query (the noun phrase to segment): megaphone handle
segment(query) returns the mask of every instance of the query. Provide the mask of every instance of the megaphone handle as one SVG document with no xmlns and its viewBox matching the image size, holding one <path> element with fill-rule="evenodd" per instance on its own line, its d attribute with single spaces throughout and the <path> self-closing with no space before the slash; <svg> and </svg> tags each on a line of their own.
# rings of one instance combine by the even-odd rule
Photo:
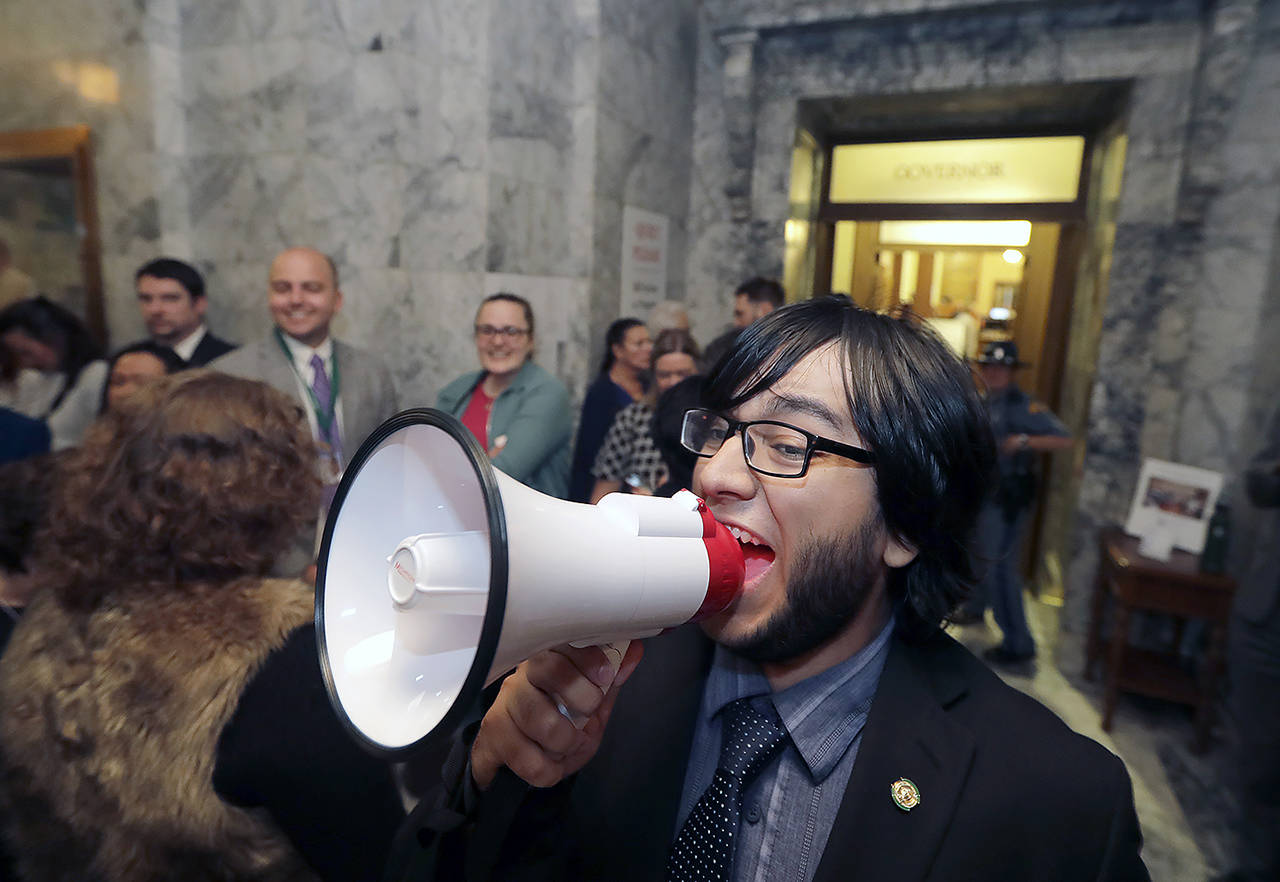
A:
<svg viewBox="0 0 1280 882">
<path fill-rule="evenodd" d="M 631 640 L 622 640 L 597 645 L 603 651 L 615 677 L 619 670 L 623 659 L 630 645 Z M 576 728 L 581 729 L 586 725 L 588 718 L 571 713 L 558 695 L 553 695 L 558 709 Z M 574 643 L 575 648 L 582 648 L 590 643 L 581 645 Z M 604 692 L 608 693 L 608 688 L 604 688 Z"/>
</svg>

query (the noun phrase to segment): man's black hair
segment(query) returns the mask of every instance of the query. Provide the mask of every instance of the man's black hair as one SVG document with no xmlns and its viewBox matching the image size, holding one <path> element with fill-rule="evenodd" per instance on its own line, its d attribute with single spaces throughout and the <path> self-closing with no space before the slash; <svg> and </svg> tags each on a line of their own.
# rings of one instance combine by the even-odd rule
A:
<svg viewBox="0 0 1280 882">
<path fill-rule="evenodd" d="M 904 568 L 890 570 L 887 586 L 894 601 L 903 601 L 900 625 L 913 637 L 931 633 L 967 594 L 975 578 L 969 538 L 997 458 L 988 416 L 967 367 L 914 313 L 906 312 L 890 316 L 859 308 L 845 295 L 827 295 L 775 310 L 746 328 L 708 381 L 704 401 L 713 411 L 728 412 L 773 386 L 810 353 L 830 343 L 837 344 L 843 365 L 847 405 L 863 444 L 876 454 L 875 481 L 884 524 L 892 537 L 918 550 L 915 559 Z"/>
<path fill-rule="evenodd" d="M 706 378 L 700 375 L 693 375 L 682 380 L 659 395 L 655 406 L 650 428 L 651 437 L 667 468 L 668 480 L 660 487 L 655 489 L 655 495 L 669 497 L 680 490 L 691 487 L 693 470 L 698 457 L 685 448 L 681 441 L 684 412 L 701 405 Z"/>
<path fill-rule="evenodd" d="M 193 301 L 206 296 L 204 279 L 194 267 L 180 260 L 166 257 L 161 257 L 145 264 L 135 272 L 135 282 L 144 275 L 162 279 L 168 279 L 176 281 L 188 292 Z"/>
<path fill-rule="evenodd" d="M 735 297 L 741 295 L 746 296 L 749 301 L 756 304 L 769 303 L 775 310 L 785 303 L 785 291 L 783 287 L 777 280 L 760 276 L 751 278 L 739 285 L 735 292 Z"/>
</svg>

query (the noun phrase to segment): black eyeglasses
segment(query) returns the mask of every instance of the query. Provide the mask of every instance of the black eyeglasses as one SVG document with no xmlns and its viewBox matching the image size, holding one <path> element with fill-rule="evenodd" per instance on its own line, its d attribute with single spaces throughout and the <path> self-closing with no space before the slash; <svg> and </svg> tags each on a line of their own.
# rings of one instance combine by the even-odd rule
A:
<svg viewBox="0 0 1280 882">
<path fill-rule="evenodd" d="M 482 337 L 486 338 L 498 336 L 510 340 L 525 336 L 529 333 L 528 329 L 518 328 L 512 326 L 498 327 L 487 325 L 479 325 L 475 326 L 475 337 Z"/>
<path fill-rule="evenodd" d="M 743 421 L 729 419 L 706 409 L 692 409 L 685 412 L 681 435 L 682 447 L 701 457 L 710 457 L 719 451 L 725 441 L 734 433 L 740 433 L 745 461 L 750 468 L 762 474 L 784 478 L 796 478 L 805 476 L 814 450 L 831 453 L 865 464 L 875 464 L 875 455 L 868 450 L 822 437 L 785 423 L 771 420 Z"/>
</svg>

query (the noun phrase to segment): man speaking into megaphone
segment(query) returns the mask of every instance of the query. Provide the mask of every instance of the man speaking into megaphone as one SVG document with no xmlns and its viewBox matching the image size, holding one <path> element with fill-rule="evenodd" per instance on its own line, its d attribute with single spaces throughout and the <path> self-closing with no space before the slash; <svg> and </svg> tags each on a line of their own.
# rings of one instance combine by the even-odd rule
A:
<svg viewBox="0 0 1280 882">
<path fill-rule="evenodd" d="M 685 414 L 681 443 L 699 457 L 693 489 L 743 546 L 747 578 L 741 595 L 719 615 L 631 647 L 616 676 L 601 649 L 567 647 L 535 654 L 506 679 L 478 727 L 469 727 L 446 767 L 444 794 L 416 837 L 429 848 L 419 856 L 440 879 L 777 880 L 1146 879 L 1130 782 L 1120 760 L 1002 682 L 939 627 L 973 581 L 968 537 L 994 465 L 994 446 L 985 413 L 965 365 L 913 317 L 872 314 L 838 295 L 786 306 L 752 325 L 710 375 L 704 407 Z M 512 774 L 532 787 L 503 787 Z"/>
</svg>

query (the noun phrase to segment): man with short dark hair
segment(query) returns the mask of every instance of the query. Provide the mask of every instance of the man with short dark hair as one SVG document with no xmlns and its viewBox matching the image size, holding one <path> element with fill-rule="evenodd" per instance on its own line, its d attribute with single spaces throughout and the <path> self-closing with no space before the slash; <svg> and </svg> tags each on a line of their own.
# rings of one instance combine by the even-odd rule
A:
<svg viewBox="0 0 1280 882">
<path fill-rule="evenodd" d="M 709 367 L 714 366 L 731 347 L 742 330 L 784 304 L 786 297 L 782 285 L 776 280 L 757 275 L 745 281 L 735 289 L 732 317 L 733 328 L 712 341 L 705 350 L 704 361 Z"/>
<path fill-rule="evenodd" d="M 784 304 L 785 300 L 785 292 L 780 283 L 773 279 L 758 276 L 747 280 L 736 289 L 734 297 L 733 324 L 741 330 Z"/>
<path fill-rule="evenodd" d="M 829 296 L 784 307 L 750 326 L 709 380 L 702 407 L 686 413 L 682 441 L 698 458 L 693 488 L 742 544 L 746 565 L 745 589 L 725 611 L 630 648 L 615 678 L 600 648 L 563 647 L 536 655 L 507 677 L 480 723 L 458 744 L 445 769 L 447 800 L 418 837 L 433 845 L 436 878 L 671 880 L 1146 880 L 1130 783 L 1121 761 L 1003 682 L 939 628 L 972 584 L 968 538 L 996 461 L 991 429 L 966 366 L 912 316 L 891 317 L 859 309 L 845 296 Z M 538 789 L 513 792 L 511 772 Z"/>
<path fill-rule="evenodd" d="M 149 262 L 138 269 L 135 275 L 135 287 L 140 311 L 150 337 L 155 344 L 172 349 L 187 367 L 200 367 L 233 350 L 236 345 L 212 335 L 204 322 L 208 306 L 204 280 L 195 268 L 180 260 L 164 257 Z"/>
</svg>

